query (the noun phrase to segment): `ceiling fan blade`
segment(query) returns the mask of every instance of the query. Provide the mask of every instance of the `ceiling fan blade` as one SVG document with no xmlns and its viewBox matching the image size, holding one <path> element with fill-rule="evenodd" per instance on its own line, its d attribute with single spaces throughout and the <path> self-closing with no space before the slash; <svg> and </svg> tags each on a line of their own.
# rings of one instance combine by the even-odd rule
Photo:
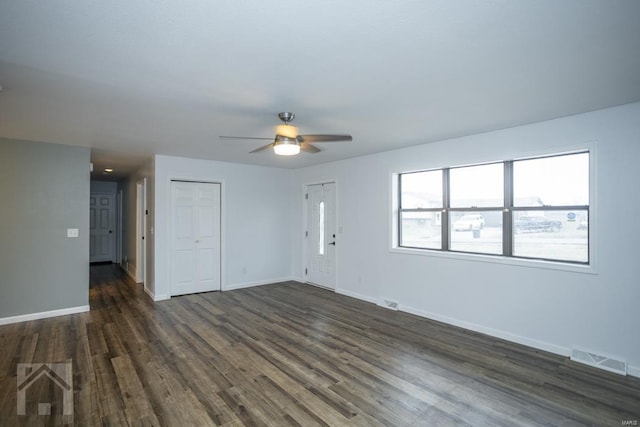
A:
<svg viewBox="0 0 640 427">
<path fill-rule="evenodd" d="M 321 151 L 320 149 L 306 142 L 302 143 L 300 143 L 300 147 L 301 151 L 307 152 L 310 153 L 316 153 Z"/>
<path fill-rule="evenodd" d="M 253 150 L 248 153 L 256 153 L 273 147 L 273 143 L 270 143 L 268 144 Z"/>
<path fill-rule="evenodd" d="M 315 135 L 298 135 L 297 139 L 300 142 L 306 142 L 304 143 L 313 142 L 327 142 L 348 141 L 352 141 L 353 139 L 351 135 L 327 135 L 317 134 Z"/>
<path fill-rule="evenodd" d="M 219 136 L 220 139 L 235 139 L 254 140 L 272 140 L 275 138 L 271 137 L 254 137 L 236 136 Z"/>
</svg>

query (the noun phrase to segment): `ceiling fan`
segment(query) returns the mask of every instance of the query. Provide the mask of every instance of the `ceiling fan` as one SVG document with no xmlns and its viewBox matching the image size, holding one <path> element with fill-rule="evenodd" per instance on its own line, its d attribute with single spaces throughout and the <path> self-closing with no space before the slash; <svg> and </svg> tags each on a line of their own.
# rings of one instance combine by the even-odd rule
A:
<svg viewBox="0 0 640 427">
<path fill-rule="evenodd" d="M 249 153 L 256 153 L 270 148 L 274 149 L 275 154 L 282 155 L 295 155 L 302 151 L 310 153 L 316 153 L 322 151 L 311 143 L 346 141 L 352 141 L 352 135 L 346 135 L 320 134 L 302 135 L 298 134 L 298 128 L 289 123 L 294 119 L 295 114 L 290 112 L 282 112 L 277 115 L 283 123 L 277 127 L 276 133 L 275 137 L 270 138 L 256 137 L 228 136 L 219 136 L 223 139 L 246 139 L 269 140 L 273 141 L 268 144 L 251 151 Z"/>
</svg>

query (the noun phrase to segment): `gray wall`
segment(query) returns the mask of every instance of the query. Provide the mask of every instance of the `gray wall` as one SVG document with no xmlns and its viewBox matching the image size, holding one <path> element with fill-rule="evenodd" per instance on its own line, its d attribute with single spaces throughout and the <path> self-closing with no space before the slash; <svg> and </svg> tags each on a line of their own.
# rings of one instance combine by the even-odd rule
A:
<svg viewBox="0 0 640 427">
<path fill-rule="evenodd" d="M 92 180 L 90 183 L 90 192 L 105 193 L 117 194 L 118 185 L 118 182 L 104 181 L 98 181 Z"/>
<path fill-rule="evenodd" d="M 89 235 L 90 150 L 86 148 L 34 142 L 0 139 L 0 318 L 82 306 L 88 305 L 89 275 Z M 67 238 L 67 228 L 79 228 L 79 238 Z"/>
</svg>

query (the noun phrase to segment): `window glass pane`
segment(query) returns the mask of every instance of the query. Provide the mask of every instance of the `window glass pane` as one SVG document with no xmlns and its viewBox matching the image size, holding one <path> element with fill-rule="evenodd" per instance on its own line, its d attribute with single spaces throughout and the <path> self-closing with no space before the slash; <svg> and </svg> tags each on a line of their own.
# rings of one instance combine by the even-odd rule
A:
<svg viewBox="0 0 640 427">
<path fill-rule="evenodd" d="M 515 211 L 513 223 L 514 236 L 513 241 L 513 252 L 515 256 L 565 261 L 588 262 L 588 234 L 589 226 L 587 210 L 556 210 L 552 211 Z"/>
<path fill-rule="evenodd" d="M 503 251 L 502 234 L 502 211 L 476 211 L 472 212 L 449 212 L 450 241 L 450 249 L 456 251 L 471 252 L 501 255 Z"/>
<path fill-rule="evenodd" d="M 513 162 L 514 188 L 514 206 L 538 206 L 589 205 L 589 153 L 576 154 L 517 161 Z"/>
<path fill-rule="evenodd" d="M 400 246 L 433 249 L 442 249 L 441 236 L 441 211 L 430 211 L 428 212 L 401 212 L 401 239 Z"/>
<path fill-rule="evenodd" d="M 430 208 L 435 208 L 442 207 L 442 170 L 436 170 L 434 171 L 420 172 L 401 175 L 401 209 Z"/>
<path fill-rule="evenodd" d="M 504 205 L 504 167 L 503 163 L 492 164 L 450 169 L 450 201 L 451 207 L 498 207 Z"/>
<path fill-rule="evenodd" d="M 319 204 L 319 221 L 318 228 L 319 232 L 318 245 L 318 255 L 324 255 L 325 241 L 325 220 L 324 216 L 325 212 L 325 204 L 322 200 Z"/>
</svg>

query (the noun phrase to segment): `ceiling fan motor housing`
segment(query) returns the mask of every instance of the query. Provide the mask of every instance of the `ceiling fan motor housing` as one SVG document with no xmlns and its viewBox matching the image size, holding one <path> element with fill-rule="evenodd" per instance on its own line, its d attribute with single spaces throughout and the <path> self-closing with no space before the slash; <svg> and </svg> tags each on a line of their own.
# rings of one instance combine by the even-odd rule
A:
<svg viewBox="0 0 640 427">
<path fill-rule="evenodd" d="M 282 122 L 283 121 L 286 125 L 287 124 L 294 119 L 295 115 L 294 113 L 288 112 L 282 112 L 278 114 L 278 116 Z"/>
</svg>

